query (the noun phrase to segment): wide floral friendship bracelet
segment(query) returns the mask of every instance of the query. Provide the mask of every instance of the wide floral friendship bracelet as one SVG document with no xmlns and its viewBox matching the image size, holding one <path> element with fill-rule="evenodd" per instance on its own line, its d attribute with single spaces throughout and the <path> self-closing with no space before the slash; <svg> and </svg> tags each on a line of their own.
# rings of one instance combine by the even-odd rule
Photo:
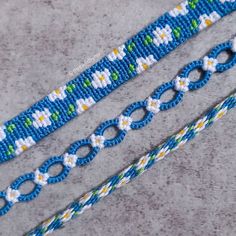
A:
<svg viewBox="0 0 236 236">
<path fill-rule="evenodd" d="M 37 197 L 41 191 L 44 185 L 57 183 L 63 181 L 74 167 L 79 166 L 83 166 L 91 162 L 101 149 L 114 146 L 121 142 L 124 138 L 129 130 L 142 128 L 150 122 L 156 113 L 167 110 L 175 106 L 181 102 L 185 93 L 189 90 L 195 90 L 201 88 L 207 83 L 214 72 L 222 72 L 229 69 L 236 64 L 236 38 L 234 38 L 213 48 L 207 56 L 200 60 L 192 62 L 183 68 L 182 72 L 173 80 L 162 85 L 156 89 L 152 95 L 143 101 L 136 102 L 127 107 L 123 113 L 119 117 L 112 120 L 108 120 L 101 124 L 89 138 L 80 140 L 73 143 L 69 148 L 66 153 L 60 156 L 51 157 L 46 161 L 35 171 L 21 176 L 14 181 L 6 191 L 0 192 L 0 198 L 5 199 L 5 205 L 0 210 L 0 215 L 3 215 L 7 213 L 15 203 L 29 201 Z M 30 193 L 24 194 L 20 193 L 20 188 L 26 181 L 31 181 L 36 185 Z M 111 127 L 118 128 L 118 132 L 117 136 L 111 139 L 106 139 L 103 135 L 106 130 Z M 138 121 L 134 121 L 131 117 L 136 110 L 145 108 L 146 113 L 142 119 Z M 228 51 L 229 49 L 231 52 L 230 58 L 224 63 L 219 63 L 217 60 L 218 55 L 224 51 Z M 189 78 L 189 74 L 196 69 L 202 70 L 202 75 L 199 80 L 192 82 Z M 161 99 L 162 95 L 169 90 L 174 90 L 175 94 L 174 97 L 167 102 L 162 102 Z M 48 172 L 51 167 L 58 164 L 62 166 L 62 170 L 56 176 L 50 176 Z M 78 150 L 85 146 L 90 147 L 90 152 L 86 155 L 81 157 L 77 155 Z M 200 123 L 195 127 L 197 131 L 202 129 L 204 123 Z M 168 149 L 164 148 L 161 153 L 165 153 Z"/>
<path fill-rule="evenodd" d="M 189 0 L 182 3 L 172 10 L 164 14 L 158 19 L 113 51 L 90 68 L 65 85 L 55 90 L 46 97 L 19 115 L 0 126 L 0 163 L 9 160 L 25 151 L 40 140 L 92 106 L 125 82 L 133 78 L 144 71 L 178 46 L 197 33 L 211 25 L 223 17 L 236 9 L 236 0 L 216 0 L 212 1 L 206 0 Z"/>
</svg>

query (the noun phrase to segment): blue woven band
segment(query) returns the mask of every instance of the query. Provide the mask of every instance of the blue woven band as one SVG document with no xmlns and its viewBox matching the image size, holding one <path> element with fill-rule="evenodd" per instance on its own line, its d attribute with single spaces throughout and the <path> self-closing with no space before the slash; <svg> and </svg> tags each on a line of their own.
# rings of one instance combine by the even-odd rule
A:
<svg viewBox="0 0 236 236">
<path fill-rule="evenodd" d="M 51 157 L 44 162 L 39 168 L 32 172 L 24 174 L 15 179 L 9 187 L 4 191 L 0 192 L 0 197 L 5 203 L 0 209 L 0 216 L 6 214 L 13 206 L 16 202 L 27 202 L 36 198 L 40 193 L 44 186 L 61 182 L 67 178 L 73 168 L 88 165 L 102 149 L 114 146 L 122 142 L 129 131 L 142 128 L 151 122 L 155 115 L 161 111 L 165 111 L 179 104 L 183 99 L 185 92 L 199 89 L 207 84 L 214 72 L 223 72 L 233 67 L 236 63 L 236 36 L 234 39 L 218 45 L 211 50 L 207 56 L 200 60 L 194 61 L 185 66 L 180 74 L 172 81 L 164 83 L 154 91 L 152 95 L 145 100 L 132 103 L 123 111 L 119 117 L 101 123 L 90 137 L 83 139 L 74 142 L 63 155 Z M 217 56 L 225 51 L 229 51 L 231 56 L 227 59 L 225 63 L 218 63 Z M 191 81 L 187 76 L 195 70 L 199 70 L 202 72 L 202 76 L 196 81 Z M 34 184 L 34 188 L 29 193 L 21 193 L 22 186 L 29 181 Z M 104 135 L 107 129 L 112 127 L 118 130 L 115 137 L 108 139 Z M 145 111 L 144 117 L 139 120 L 133 120 L 132 113 L 140 109 Z M 163 94 L 171 90 L 176 94 L 168 101 L 162 102 Z M 199 124 L 197 122 L 195 129 L 197 132 L 203 129 L 207 123 L 202 119 Z M 61 171 L 54 175 L 50 174 L 50 169 L 57 165 L 61 165 Z M 88 147 L 89 153 L 81 156 L 78 152 L 82 147 Z M 216 120 L 225 113 L 224 109 L 216 116 Z M 165 153 L 167 149 L 163 148 L 163 153 Z"/>
<path fill-rule="evenodd" d="M 216 0 L 212 1 L 206 0 L 190 0 L 182 3 L 179 6 L 165 14 L 130 39 L 94 65 L 82 73 L 77 77 L 63 86 L 55 90 L 50 94 L 16 117 L 0 126 L 0 162 L 8 160 L 18 155 L 58 128 L 62 126 L 70 120 L 83 112 L 114 90 L 120 85 L 133 78 L 147 69 L 164 56 L 191 37 L 218 20 L 236 9 L 236 0 Z"/>
</svg>

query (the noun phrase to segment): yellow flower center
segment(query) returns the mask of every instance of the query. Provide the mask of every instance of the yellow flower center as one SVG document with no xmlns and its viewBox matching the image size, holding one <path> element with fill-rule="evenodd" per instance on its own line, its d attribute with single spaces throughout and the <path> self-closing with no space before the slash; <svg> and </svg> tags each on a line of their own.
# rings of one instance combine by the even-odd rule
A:
<svg viewBox="0 0 236 236">
<path fill-rule="evenodd" d="M 165 156 L 165 152 L 163 151 L 159 153 L 158 157 L 164 157 Z"/>
<path fill-rule="evenodd" d="M 217 118 L 220 118 L 218 119 L 222 118 L 225 113 L 226 112 L 222 111 L 217 114 Z"/>
<path fill-rule="evenodd" d="M 29 148 L 25 145 L 22 145 L 21 148 L 24 152 L 25 151 Z"/>
<path fill-rule="evenodd" d="M 212 66 L 213 64 L 213 62 L 209 60 L 208 63 L 207 61 L 208 66 Z"/>
<path fill-rule="evenodd" d="M 176 9 L 181 11 L 182 10 L 182 6 L 181 5 L 177 5 L 179 6 L 176 6 Z"/>
<path fill-rule="evenodd" d="M 198 128 L 198 129 L 203 127 L 204 126 L 204 122 L 202 120 L 201 123 L 200 121 L 196 127 Z"/>
<path fill-rule="evenodd" d="M 145 159 L 142 159 L 140 163 L 141 165 L 145 165 L 146 161 Z"/>
<path fill-rule="evenodd" d="M 88 110 L 90 108 L 85 104 L 83 104 L 82 107 L 83 110 Z"/>
<path fill-rule="evenodd" d="M 184 135 L 185 131 L 186 130 L 181 130 L 179 133 L 179 135 Z"/>
<path fill-rule="evenodd" d="M 113 53 L 117 56 L 119 53 L 119 51 L 116 47 L 114 50 L 113 48 Z"/>
<path fill-rule="evenodd" d="M 65 213 L 63 217 L 64 219 L 68 219 L 70 217 L 70 213 L 68 212 L 66 213 Z"/>
<path fill-rule="evenodd" d="M 101 142 L 101 140 L 97 138 L 95 142 L 98 144 L 102 143 Z"/>
<path fill-rule="evenodd" d="M 124 126 L 128 125 L 128 121 L 127 120 L 123 120 L 125 121 L 122 121 L 123 126 Z"/>
<path fill-rule="evenodd" d="M 104 81 L 105 79 L 105 78 L 102 74 L 99 78 L 100 81 Z"/>
<path fill-rule="evenodd" d="M 108 191 L 108 187 L 103 187 L 101 191 L 101 193 L 107 193 Z"/>
<path fill-rule="evenodd" d="M 38 121 L 42 121 L 41 122 L 45 120 L 45 118 L 42 114 L 38 119 L 40 120 Z"/>
<path fill-rule="evenodd" d="M 210 19 L 206 19 L 205 22 L 206 26 L 208 26 L 208 27 L 212 25 L 213 23 Z"/>
<path fill-rule="evenodd" d="M 156 102 L 152 101 L 150 105 L 152 106 L 150 107 L 155 107 L 156 106 Z"/>
<path fill-rule="evenodd" d="M 39 181 L 43 181 L 43 176 L 42 175 L 38 175 L 38 179 Z"/>
<path fill-rule="evenodd" d="M 160 35 L 161 39 L 163 39 L 167 36 L 166 35 L 165 33 L 161 33 Z"/>
<path fill-rule="evenodd" d="M 60 89 L 56 89 L 55 92 L 58 96 L 61 92 Z"/>
<path fill-rule="evenodd" d="M 185 86 L 185 81 L 180 80 L 182 81 L 179 82 L 180 86 Z"/>
<path fill-rule="evenodd" d="M 147 63 L 143 63 L 142 66 L 144 70 L 147 70 L 149 67 Z"/>
</svg>

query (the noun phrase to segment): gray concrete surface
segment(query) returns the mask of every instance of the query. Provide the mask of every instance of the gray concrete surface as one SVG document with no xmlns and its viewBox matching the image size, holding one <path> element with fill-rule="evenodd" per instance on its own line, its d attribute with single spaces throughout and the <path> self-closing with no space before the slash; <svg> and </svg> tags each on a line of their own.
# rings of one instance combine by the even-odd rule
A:
<svg viewBox="0 0 236 236">
<path fill-rule="evenodd" d="M 236 161 L 235 157 L 236 151 L 236 111 L 232 111 L 228 116 L 193 141 L 171 155 L 137 180 L 102 201 L 79 218 L 67 224 L 65 228 L 54 234 L 60 236 L 106 236 L 143 236 L 149 235 L 168 236 L 172 235 L 181 236 L 232 236 L 236 235 Z M 123 0 L 112 1 L 108 0 L 73 0 L 69 1 L 55 0 L 15 0 L 17 1 L 1 0 L 0 17 L 0 122 L 7 120 L 22 111 L 57 87 L 69 80 L 68 73 L 78 67 L 84 68 L 110 51 L 164 12 L 174 7 L 180 0 L 135 0 L 131 1 Z M 37 199 L 26 204 L 17 204 L 11 212 L 0 219 L 0 236 L 18 236 L 23 234 L 82 194 L 125 166 L 159 143 L 165 138 L 201 114 L 236 88 L 236 67 L 222 74 L 214 75 L 212 81 L 204 88 L 196 92 L 188 93 L 184 102 L 175 109 L 159 114 L 150 125 L 141 130 L 131 132 L 121 145 L 104 151 L 87 167 L 73 170 L 65 182 L 46 187 Z M 173 78 L 181 67 L 190 61 L 199 58 L 214 45 L 228 39 L 235 34 L 236 11 L 235 12 L 188 42 L 163 59 L 149 71 L 118 89 L 90 110 L 46 138 L 33 148 L 14 160 L 0 166 L 0 190 L 5 189 L 16 177 L 37 167 L 51 155 L 61 154 L 69 144 L 75 140 L 88 136 L 101 121 L 117 116 L 122 109 L 130 103 L 146 97 L 159 85 Z"/>
</svg>

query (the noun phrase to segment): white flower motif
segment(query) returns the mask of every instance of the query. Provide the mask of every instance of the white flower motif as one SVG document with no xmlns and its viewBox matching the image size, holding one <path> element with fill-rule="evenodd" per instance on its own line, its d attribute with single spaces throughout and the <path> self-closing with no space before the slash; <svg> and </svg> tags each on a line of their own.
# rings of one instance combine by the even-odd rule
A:
<svg viewBox="0 0 236 236">
<path fill-rule="evenodd" d="M 6 193 L 6 200 L 9 202 L 15 203 L 18 202 L 18 197 L 21 195 L 19 191 L 17 190 L 15 190 L 10 187 L 8 187 Z"/>
<path fill-rule="evenodd" d="M 119 123 L 118 126 L 120 130 L 124 130 L 128 131 L 132 128 L 130 126 L 132 122 L 132 118 L 130 117 L 125 116 L 121 115 L 120 115 L 119 119 Z"/>
<path fill-rule="evenodd" d="M 178 76 L 177 76 L 175 80 L 174 79 L 175 85 L 175 90 L 179 91 L 186 92 L 189 90 L 188 85 L 189 87 L 190 80 L 187 78 L 182 78 Z"/>
<path fill-rule="evenodd" d="M 68 221 L 72 218 L 74 211 L 73 213 L 73 209 L 68 209 L 64 211 L 60 218 L 63 223 L 67 222 Z"/>
<path fill-rule="evenodd" d="M 93 74 L 92 75 L 93 79 L 92 84 L 95 89 L 98 88 L 105 88 L 107 85 L 111 84 L 110 75 L 111 75 L 108 69 L 104 69 L 106 70 L 99 72 L 101 71 L 97 71 Z"/>
<path fill-rule="evenodd" d="M 219 110 L 213 120 L 216 121 L 223 117 L 227 112 L 228 111 L 227 107 L 222 108 L 224 109 Z"/>
<path fill-rule="evenodd" d="M 78 158 L 76 155 L 72 155 L 67 153 L 65 155 L 64 153 L 64 158 L 63 162 L 64 166 L 66 166 L 72 168 L 76 167 L 76 163 Z"/>
<path fill-rule="evenodd" d="M 118 188 L 119 188 L 127 184 L 130 180 L 131 179 L 127 177 L 123 177 L 125 178 L 122 178 L 116 186 Z"/>
<path fill-rule="evenodd" d="M 65 94 L 66 88 L 66 86 L 63 86 L 59 88 L 54 90 L 53 92 L 48 95 L 49 100 L 53 102 L 57 99 L 64 100 L 62 99 L 66 98 L 66 92 Z"/>
<path fill-rule="evenodd" d="M 232 41 L 232 51 L 236 53 L 236 36 Z"/>
<path fill-rule="evenodd" d="M 80 204 L 86 204 L 87 201 L 91 199 L 90 198 L 93 196 L 93 192 L 91 192 L 84 194 L 80 199 L 80 201 L 79 199 Z"/>
<path fill-rule="evenodd" d="M 6 137 L 6 135 L 4 131 L 5 130 L 5 126 L 0 126 L 0 141 L 4 140 Z"/>
<path fill-rule="evenodd" d="M 95 104 L 95 102 L 93 98 L 91 97 L 89 97 L 85 99 L 80 99 L 76 101 L 77 105 L 77 110 L 78 114 L 79 114 L 87 110 L 93 105 Z"/>
<path fill-rule="evenodd" d="M 221 3 L 230 2 L 232 3 L 236 1 L 236 0 L 220 0 Z"/>
<path fill-rule="evenodd" d="M 138 170 L 144 168 L 145 168 L 145 167 L 150 159 L 149 155 L 144 155 L 146 156 L 141 157 L 137 164 L 136 165 L 136 169 Z"/>
<path fill-rule="evenodd" d="M 50 117 L 51 115 L 50 111 L 46 108 L 42 111 L 40 111 L 36 110 L 34 114 L 32 114 L 32 116 L 35 120 L 33 122 L 33 126 L 34 124 L 35 128 L 46 127 L 50 125 L 51 125 Z"/>
<path fill-rule="evenodd" d="M 213 58 L 210 58 L 206 56 L 203 58 L 203 70 L 212 72 L 213 74 L 216 70 L 216 67 L 218 63 L 217 59 Z"/>
<path fill-rule="evenodd" d="M 153 55 L 149 55 L 149 56 L 145 58 L 141 57 L 136 60 L 137 64 L 138 65 L 136 70 L 137 70 L 138 75 L 139 74 L 146 70 L 152 65 L 156 62 L 156 61 Z"/>
<path fill-rule="evenodd" d="M 92 144 L 90 144 L 94 147 L 99 147 L 100 149 L 104 148 L 105 137 L 103 136 L 92 134 L 90 138 L 91 138 Z"/>
<path fill-rule="evenodd" d="M 108 56 L 108 59 L 111 61 L 113 61 L 117 59 L 122 60 L 126 54 L 124 51 L 125 47 L 125 45 L 123 45 L 119 47 L 114 49 L 113 50 Z"/>
<path fill-rule="evenodd" d="M 17 147 L 17 148 L 15 152 L 16 155 L 18 155 L 27 150 L 32 146 L 36 143 L 35 142 L 31 136 L 24 139 L 22 138 L 20 139 L 15 141 L 15 143 Z"/>
<path fill-rule="evenodd" d="M 47 173 L 43 173 L 38 170 L 40 169 L 37 169 L 34 174 L 35 174 L 34 182 L 37 184 L 41 185 L 42 186 L 43 186 L 47 185 L 47 181 L 49 177 L 49 174 Z"/>
<path fill-rule="evenodd" d="M 198 132 L 202 131 L 205 127 L 207 123 L 207 117 L 205 117 L 201 119 L 197 121 L 197 122 L 194 126 L 195 131 Z"/>
<path fill-rule="evenodd" d="M 112 188 L 112 185 L 111 187 L 109 182 L 108 184 L 103 186 L 98 192 L 98 195 L 101 197 L 107 196 L 109 193 L 109 192 Z"/>
<path fill-rule="evenodd" d="M 86 210 L 90 208 L 91 208 L 92 204 L 88 204 L 90 205 L 86 205 L 81 208 L 79 212 L 76 213 L 79 215 L 80 215 Z"/>
<path fill-rule="evenodd" d="M 154 99 L 150 97 L 148 97 L 147 101 L 147 105 L 146 109 L 151 112 L 154 112 L 152 113 L 157 114 L 160 110 L 161 101 L 158 99 Z"/>
<path fill-rule="evenodd" d="M 175 138 L 176 140 L 183 137 L 187 132 L 189 130 L 188 127 L 185 127 L 185 128 L 178 132 Z"/>
<path fill-rule="evenodd" d="M 221 17 L 217 12 L 213 11 L 212 13 L 208 15 L 206 14 L 201 15 L 199 19 L 200 21 L 199 29 L 202 30 L 210 26 L 221 18 Z"/>
<path fill-rule="evenodd" d="M 188 7 L 188 2 L 186 1 L 178 5 L 172 10 L 168 13 L 173 17 L 177 17 L 179 15 L 186 15 L 188 12 L 187 5 Z"/>
<path fill-rule="evenodd" d="M 155 31 L 153 31 L 153 33 L 155 36 L 155 37 L 153 41 L 157 46 L 160 46 L 162 44 L 166 44 L 166 45 L 173 40 L 172 35 L 172 30 L 169 25 L 166 25 L 165 27 L 161 29 L 162 28 L 157 27 Z"/>
<path fill-rule="evenodd" d="M 156 157 L 156 158 L 160 160 L 164 158 L 170 151 L 168 147 L 167 145 L 167 147 L 160 149 Z"/>
</svg>

